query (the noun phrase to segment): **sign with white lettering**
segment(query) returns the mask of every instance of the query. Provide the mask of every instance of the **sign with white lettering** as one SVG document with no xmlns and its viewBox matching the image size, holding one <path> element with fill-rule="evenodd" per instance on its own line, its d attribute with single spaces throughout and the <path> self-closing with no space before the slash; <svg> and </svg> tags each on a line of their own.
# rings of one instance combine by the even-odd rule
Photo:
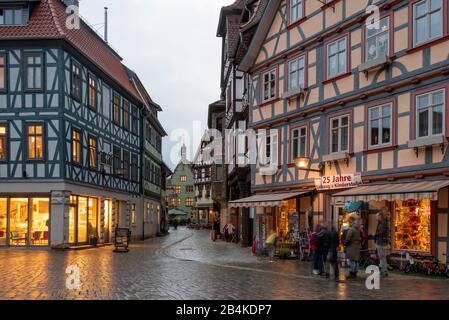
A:
<svg viewBox="0 0 449 320">
<path fill-rule="evenodd" d="M 316 189 L 321 191 L 326 190 L 330 190 L 350 188 L 356 187 L 362 184 L 362 178 L 361 173 L 357 173 L 353 174 L 347 174 L 332 176 L 324 176 L 315 180 Z"/>
</svg>

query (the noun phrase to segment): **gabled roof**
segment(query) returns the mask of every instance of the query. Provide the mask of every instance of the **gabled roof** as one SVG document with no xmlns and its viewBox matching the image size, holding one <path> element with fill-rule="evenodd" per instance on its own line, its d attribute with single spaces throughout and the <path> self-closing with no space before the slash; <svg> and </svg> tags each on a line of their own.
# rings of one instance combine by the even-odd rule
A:
<svg viewBox="0 0 449 320">
<path fill-rule="evenodd" d="M 136 89 L 132 83 L 126 69 L 122 63 L 122 59 L 114 50 L 81 19 L 80 29 L 70 29 L 66 28 L 66 20 L 68 16 L 66 12 L 66 6 L 59 0 L 40 0 L 31 14 L 28 24 L 23 26 L 2 26 L 0 29 L 0 40 L 29 40 L 60 39 L 66 40 L 70 44 L 78 50 L 87 58 L 113 79 L 118 85 L 124 89 L 138 101 L 142 101 Z"/>
<path fill-rule="evenodd" d="M 257 29 L 253 37 L 249 47 L 244 57 L 240 63 L 238 67 L 239 71 L 247 72 L 253 65 L 258 55 L 268 33 L 276 14 L 280 4 L 282 0 L 268 0 L 265 8 L 261 14 L 261 18 L 258 24 Z"/>
</svg>

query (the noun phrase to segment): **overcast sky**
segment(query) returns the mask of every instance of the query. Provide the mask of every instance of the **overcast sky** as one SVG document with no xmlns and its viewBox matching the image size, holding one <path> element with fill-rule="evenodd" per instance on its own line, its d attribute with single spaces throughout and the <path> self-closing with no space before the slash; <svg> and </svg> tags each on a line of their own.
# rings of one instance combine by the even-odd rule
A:
<svg viewBox="0 0 449 320">
<path fill-rule="evenodd" d="M 207 109 L 209 104 L 219 99 L 220 95 L 219 81 L 220 71 L 221 39 L 216 36 L 220 8 L 233 2 L 233 0 L 80 0 L 80 14 L 103 35 L 104 7 L 109 7 L 109 42 L 124 59 L 124 63 L 138 74 L 154 101 L 161 105 L 164 111 L 158 116 L 169 136 L 164 139 L 164 161 L 172 168 L 176 165 L 171 158 L 179 153 L 178 148 L 172 150 L 177 143 L 169 140 L 171 135 L 183 136 L 179 129 L 187 130 L 190 134 L 184 139 L 189 149 L 191 159 L 196 151 L 202 130 L 198 130 L 194 139 L 193 123 L 200 120 L 204 128 L 207 124 Z"/>
</svg>

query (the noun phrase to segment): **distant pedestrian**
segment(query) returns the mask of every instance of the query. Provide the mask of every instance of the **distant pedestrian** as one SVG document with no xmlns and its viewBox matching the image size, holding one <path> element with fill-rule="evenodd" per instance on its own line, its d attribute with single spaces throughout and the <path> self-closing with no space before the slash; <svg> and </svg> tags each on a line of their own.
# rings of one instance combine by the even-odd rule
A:
<svg viewBox="0 0 449 320">
<path fill-rule="evenodd" d="M 381 276 L 386 277 L 388 276 L 387 250 L 388 248 L 388 230 L 387 221 L 385 215 L 386 207 L 377 213 L 377 220 L 378 222 L 376 230 L 375 239 L 376 248 L 379 258 L 380 262 Z"/>
<path fill-rule="evenodd" d="M 271 230 L 271 231 L 265 242 L 267 250 L 268 250 L 269 261 L 272 262 L 274 262 L 274 256 L 277 242 L 278 238 L 278 234 L 273 230 Z"/>
<path fill-rule="evenodd" d="M 328 246 L 327 251 L 328 251 L 327 255 L 326 266 L 326 275 L 329 279 L 332 274 L 334 276 L 334 280 L 337 282 L 339 281 L 339 277 L 338 256 L 338 250 L 340 242 L 339 235 L 334 227 L 331 231 L 327 231 L 325 236 L 326 238 L 326 242 Z"/>
<path fill-rule="evenodd" d="M 350 227 L 345 240 L 346 254 L 346 258 L 350 260 L 350 269 L 348 279 L 356 278 L 357 276 L 359 265 L 361 246 L 361 240 L 360 231 L 354 217 L 350 217 L 349 220 Z"/>
</svg>

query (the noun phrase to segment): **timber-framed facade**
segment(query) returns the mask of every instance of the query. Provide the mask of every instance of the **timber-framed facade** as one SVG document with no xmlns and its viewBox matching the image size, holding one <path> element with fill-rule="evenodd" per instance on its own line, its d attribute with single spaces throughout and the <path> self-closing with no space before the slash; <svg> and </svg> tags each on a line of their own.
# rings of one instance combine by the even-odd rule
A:
<svg viewBox="0 0 449 320">
<path fill-rule="evenodd" d="M 337 0 L 324 4 L 315 0 L 270 0 L 257 31 L 245 56 L 239 66 L 240 70 L 250 74 L 252 81 L 250 100 L 250 128 L 273 130 L 267 151 L 278 150 L 276 158 L 278 162 L 273 174 L 267 174 L 258 166 L 252 170 L 252 191 L 268 201 L 272 193 L 278 194 L 282 203 L 274 201 L 270 204 L 238 203 L 233 205 L 251 207 L 258 220 L 256 225 L 259 242 L 263 244 L 267 232 L 272 228 L 284 235 L 290 233 L 289 218 L 298 220 L 297 232 L 324 220 L 341 229 L 347 221 L 346 202 L 363 201 L 362 214 L 369 234 L 373 235 L 376 227 L 375 213 L 386 206 L 390 214 L 392 252 L 408 251 L 434 255 L 443 260 L 448 251 L 449 207 L 448 185 L 449 167 L 448 149 L 449 125 L 448 48 L 448 1 L 403 1 L 393 0 L 375 1 L 363 0 L 359 1 Z M 345 179 L 349 178 L 360 187 L 342 189 L 329 186 L 326 180 Z M 307 167 L 300 169 L 294 161 L 300 157 L 305 158 Z M 432 29 L 420 27 L 428 23 L 432 18 Z M 388 185 L 389 194 L 378 191 Z M 412 231 L 407 231 L 406 224 L 413 224 Z M 373 29 L 373 21 L 380 26 Z M 368 243 L 373 246 L 373 237 Z"/>
</svg>

